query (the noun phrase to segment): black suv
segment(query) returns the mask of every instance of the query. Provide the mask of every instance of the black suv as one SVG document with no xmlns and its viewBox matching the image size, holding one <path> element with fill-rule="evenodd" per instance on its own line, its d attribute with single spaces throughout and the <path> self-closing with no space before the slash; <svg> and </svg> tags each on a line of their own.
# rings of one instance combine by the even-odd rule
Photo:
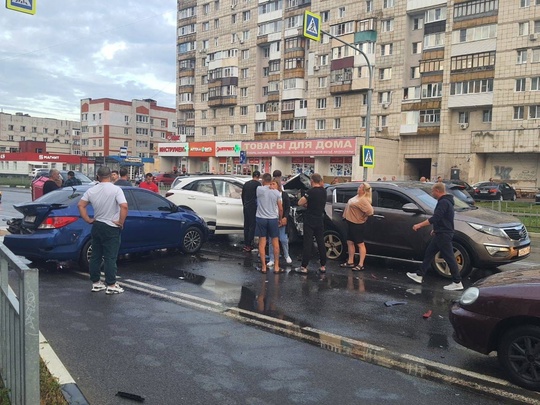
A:
<svg viewBox="0 0 540 405">
<path fill-rule="evenodd" d="M 368 256 L 380 257 L 415 262 L 421 261 L 430 238 L 431 227 L 426 227 L 414 232 L 411 226 L 432 216 L 437 201 L 430 194 L 432 185 L 418 182 L 369 182 L 373 190 L 373 199 L 374 215 L 368 219 L 366 241 Z M 462 275 L 468 274 L 473 267 L 494 267 L 526 258 L 530 253 L 530 240 L 525 226 L 515 217 L 489 210 L 471 206 L 455 198 L 455 223 L 454 250 Z M 325 241 L 328 259 L 339 259 L 346 254 L 346 238 L 345 223 L 342 216 L 347 201 L 356 194 L 360 182 L 351 182 L 327 187 L 327 194 Z M 432 267 L 440 274 L 450 278 L 450 273 L 445 261 L 437 254 Z"/>
</svg>

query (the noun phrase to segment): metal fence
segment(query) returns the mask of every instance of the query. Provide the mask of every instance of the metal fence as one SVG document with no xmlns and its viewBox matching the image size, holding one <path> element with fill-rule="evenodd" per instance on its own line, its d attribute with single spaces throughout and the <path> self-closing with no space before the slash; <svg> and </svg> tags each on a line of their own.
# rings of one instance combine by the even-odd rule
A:
<svg viewBox="0 0 540 405">
<path fill-rule="evenodd" d="M 29 268 L 16 256 L 0 242 L 0 372 L 4 385 L 9 391 L 10 400 L 12 405 L 38 405 L 40 401 L 39 338 L 38 283 L 38 270 Z"/>
<path fill-rule="evenodd" d="M 491 201 L 489 205 L 484 203 L 483 207 L 487 205 L 491 209 L 512 215 L 520 219 L 526 226 L 529 232 L 540 233 L 540 207 L 534 203 L 522 204 L 524 203 L 509 201 Z"/>
</svg>

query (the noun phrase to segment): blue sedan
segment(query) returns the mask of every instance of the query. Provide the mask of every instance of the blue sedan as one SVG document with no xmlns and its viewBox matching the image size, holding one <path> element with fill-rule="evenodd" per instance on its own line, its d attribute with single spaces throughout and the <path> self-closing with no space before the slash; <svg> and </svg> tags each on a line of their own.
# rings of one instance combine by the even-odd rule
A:
<svg viewBox="0 0 540 405">
<path fill-rule="evenodd" d="M 25 203 L 13 206 L 25 217 L 8 221 L 10 234 L 4 237 L 4 243 L 11 251 L 32 261 L 76 261 L 87 270 L 91 251 L 91 225 L 86 223 L 80 216 L 77 205 L 85 191 L 93 185 L 82 185 L 59 189 L 49 193 L 32 202 Z M 208 227 L 202 218 L 192 211 L 182 209 L 158 194 L 147 190 L 133 187 L 122 187 L 128 203 L 128 213 L 121 236 L 120 254 L 143 252 L 167 248 L 178 248 L 185 253 L 192 254 L 198 252 L 209 235 Z M 93 216 L 92 206 L 88 205 L 88 215 Z"/>
</svg>

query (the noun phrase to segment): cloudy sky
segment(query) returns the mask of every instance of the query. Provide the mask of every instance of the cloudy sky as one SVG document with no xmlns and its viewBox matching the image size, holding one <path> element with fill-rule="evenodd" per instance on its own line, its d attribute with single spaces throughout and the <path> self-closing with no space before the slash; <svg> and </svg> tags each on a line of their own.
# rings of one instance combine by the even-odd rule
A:
<svg viewBox="0 0 540 405">
<path fill-rule="evenodd" d="M 4 1 L 0 6 L 0 110 L 7 113 L 23 112 L 32 116 L 74 120 L 80 120 L 80 99 L 105 97 L 126 100 L 149 98 L 155 99 L 162 106 L 175 108 L 175 60 L 176 16 L 177 2 L 173 0 L 38 0 L 36 15 L 25 14 L 6 9 Z"/>
</svg>

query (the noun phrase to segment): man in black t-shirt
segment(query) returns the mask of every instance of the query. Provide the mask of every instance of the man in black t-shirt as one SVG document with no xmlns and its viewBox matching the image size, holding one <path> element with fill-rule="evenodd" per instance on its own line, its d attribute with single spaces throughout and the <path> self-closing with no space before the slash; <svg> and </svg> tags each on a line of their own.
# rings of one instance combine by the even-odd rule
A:
<svg viewBox="0 0 540 405">
<path fill-rule="evenodd" d="M 318 246 L 320 265 L 319 271 L 323 274 L 326 270 L 325 266 L 327 260 L 323 234 L 324 230 L 324 220 L 326 200 L 326 191 L 324 187 L 324 183 L 321 174 L 315 173 L 310 177 L 312 188 L 306 192 L 304 196 L 299 200 L 298 205 L 307 207 L 304 213 L 303 228 L 303 254 L 301 266 L 294 270 L 305 275 L 308 271 L 307 267 L 311 256 L 313 236 L 314 235 Z"/>
<path fill-rule="evenodd" d="M 253 241 L 255 233 L 256 214 L 257 206 L 257 188 L 262 185 L 259 180 L 260 176 L 260 171 L 255 170 L 252 175 L 252 180 L 250 180 L 244 184 L 241 195 L 243 207 L 244 223 L 244 246 L 243 250 L 250 253 L 253 249 Z"/>
</svg>

